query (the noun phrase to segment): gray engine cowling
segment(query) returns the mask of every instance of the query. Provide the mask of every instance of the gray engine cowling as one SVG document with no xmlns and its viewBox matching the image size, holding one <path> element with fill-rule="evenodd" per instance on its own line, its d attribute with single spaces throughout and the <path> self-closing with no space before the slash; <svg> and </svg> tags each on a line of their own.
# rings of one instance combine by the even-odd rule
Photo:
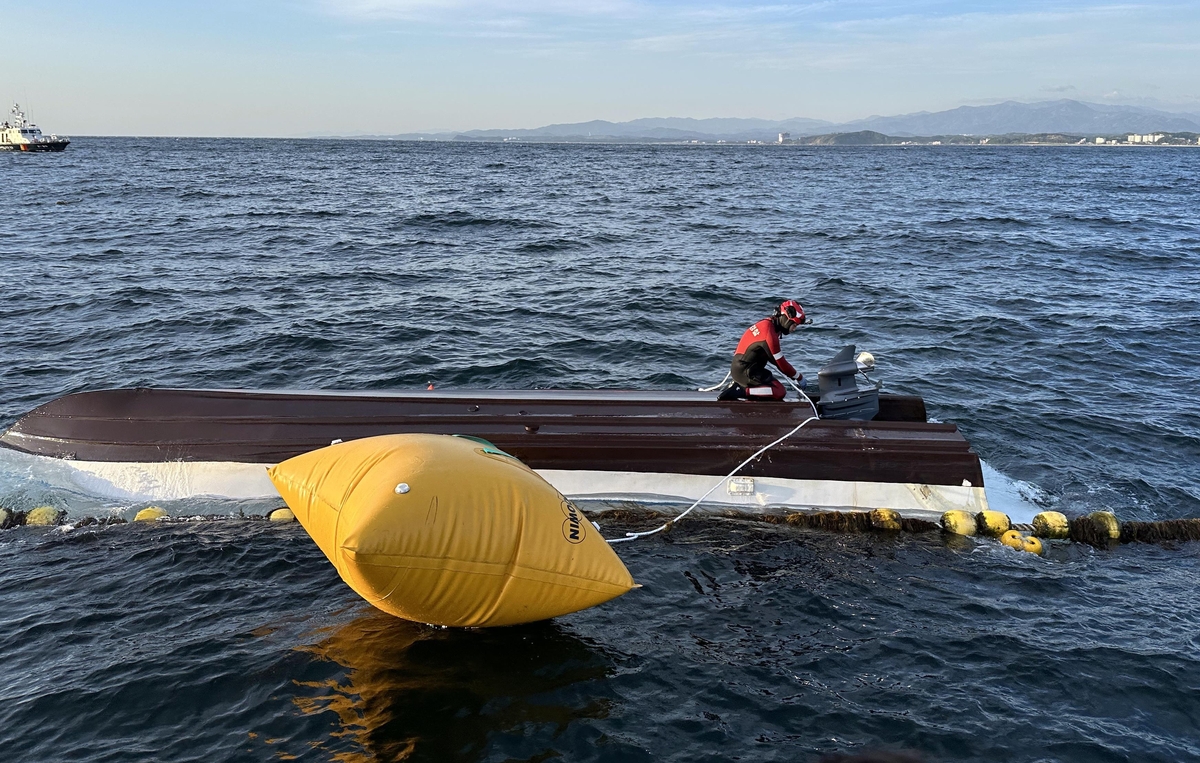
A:
<svg viewBox="0 0 1200 763">
<path fill-rule="evenodd" d="M 847 345 L 831 361 L 819 370 L 818 375 L 820 396 L 817 405 L 820 417 L 831 419 L 872 420 L 879 412 L 879 382 L 867 387 L 860 386 L 856 377 L 862 369 L 855 356 L 855 345 Z"/>
</svg>

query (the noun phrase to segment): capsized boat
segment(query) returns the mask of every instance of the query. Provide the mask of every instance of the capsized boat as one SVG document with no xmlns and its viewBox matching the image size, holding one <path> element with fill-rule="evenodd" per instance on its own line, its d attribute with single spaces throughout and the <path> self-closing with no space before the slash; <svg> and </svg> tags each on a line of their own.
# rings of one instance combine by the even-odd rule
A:
<svg viewBox="0 0 1200 763">
<path fill-rule="evenodd" d="M 76 393 L 48 402 L 20 418 L 0 437 L 0 445 L 68 467 L 81 488 L 116 497 L 140 500 L 168 500 L 207 495 L 232 498 L 263 498 L 277 495 L 265 471 L 269 466 L 335 442 L 396 433 L 454 434 L 483 439 L 523 461 L 570 499 L 675 503 L 696 501 L 720 481 L 725 481 L 704 503 L 753 511 L 895 509 L 905 516 L 930 519 L 954 508 L 974 512 L 988 508 L 980 459 L 954 424 L 928 422 L 921 397 L 881 393 L 878 384 L 860 385 L 854 375 L 866 370 L 849 346 L 819 373 L 821 416 L 727 479 L 726 475 L 758 449 L 789 432 L 813 414 L 808 401 L 719 401 L 712 392 L 587 390 L 475 390 L 383 392 L 274 391 L 135 388 Z"/>
</svg>

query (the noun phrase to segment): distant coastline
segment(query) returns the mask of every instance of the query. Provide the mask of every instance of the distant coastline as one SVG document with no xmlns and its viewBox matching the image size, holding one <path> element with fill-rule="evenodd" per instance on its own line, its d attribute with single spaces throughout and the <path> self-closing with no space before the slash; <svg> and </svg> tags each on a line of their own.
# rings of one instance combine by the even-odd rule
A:
<svg viewBox="0 0 1200 763">
<path fill-rule="evenodd" d="M 1089 135 L 1069 133 L 1013 133 L 994 135 L 893 136 L 871 131 L 856 131 L 794 137 L 782 133 L 774 140 L 749 139 L 745 140 L 717 139 L 685 139 L 568 135 L 559 136 L 503 137 L 458 135 L 431 137 L 384 136 L 320 137 L 313 140 L 361 140 L 423 142 L 554 144 L 660 145 L 801 146 L 1023 146 L 1170 147 L 1200 147 L 1200 132 Z M 1143 140 L 1148 136 L 1154 136 L 1156 140 Z"/>
<path fill-rule="evenodd" d="M 782 119 L 653 117 L 620 122 L 600 120 L 550 125 L 535 128 L 447 130 L 398 134 L 314 135 L 309 137 L 388 140 L 569 143 L 758 144 L 815 145 L 935 145 L 940 144 L 1009 145 L 1131 144 L 1172 145 L 1196 144 L 1200 136 L 1200 114 L 1064 100 L 1027 103 L 1008 101 L 987 106 L 965 106 L 938 112 L 921 112 L 892 116 L 875 116 L 839 123 L 804 117 Z"/>
</svg>

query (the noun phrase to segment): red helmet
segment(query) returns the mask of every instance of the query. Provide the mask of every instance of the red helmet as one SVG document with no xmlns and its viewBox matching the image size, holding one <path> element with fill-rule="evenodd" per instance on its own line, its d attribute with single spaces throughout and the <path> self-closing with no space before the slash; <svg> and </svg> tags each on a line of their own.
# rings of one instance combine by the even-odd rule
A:
<svg viewBox="0 0 1200 763">
<path fill-rule="evenodd" d="M 794 300 L 785 300 L 776 311 L 790 321 L 798 325 L 806 323 L 806 316 L 802 305 Z"/>
</svg>

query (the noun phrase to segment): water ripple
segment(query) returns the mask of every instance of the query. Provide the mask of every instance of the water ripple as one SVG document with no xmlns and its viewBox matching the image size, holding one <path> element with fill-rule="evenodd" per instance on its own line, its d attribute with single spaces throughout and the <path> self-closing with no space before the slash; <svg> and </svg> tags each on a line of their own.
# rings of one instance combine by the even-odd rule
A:
<svg viewBox="0 0 1200 763">
<path fill-rule="evenodd" d="M 740 331 L 784 297 L 799 297 L 817 322 L 784 346 L 807 375 L 847 342 L 874 351 L 888 388 L 924 395 L 933 417 L 957 423 L 988 463 L 1041 503 L 1070 513 L 1109 508 L 1128 520 L 1200 516 L 1200 420 L 1193 369 L 1200 343 L 1200 152 L 1183 150 L 573 146 L 80 138 L 61 156 L 0 156 L 0 175 L 23 192 L 11 196 L 0 238 L 5 307 L 0 316 L 0 425 L 68 391 L 132 385 L 351 389 L 591 387 L 682 388 L 717 382 Z M 1055 548 L 1041 560 L 984 543 L 945 547 L 935 535 L 881 540 L 706 518 L 621 551 L 642 588 L 610 604 L 547 624 L 485 632 L 447 631 L 404 623 L 371 611 L 346 588 L 301 529 L 235 518 L 273 506 L 195 500 L 166 504 L 174 516 L 223 515 L 226 520 L 0 531 L 0 748 L 13 760 L 546 760 L 814 760 L 827 752 L 914 750 L 934 760 L 1174 761 L 1200 758 L 1198 545 Z M 140 506 L 52 489 L 22 462 L 0 460 L 0 504 L 22 509 L 49 502 L 79 515 L 130 517 Z"/>
</svg>

